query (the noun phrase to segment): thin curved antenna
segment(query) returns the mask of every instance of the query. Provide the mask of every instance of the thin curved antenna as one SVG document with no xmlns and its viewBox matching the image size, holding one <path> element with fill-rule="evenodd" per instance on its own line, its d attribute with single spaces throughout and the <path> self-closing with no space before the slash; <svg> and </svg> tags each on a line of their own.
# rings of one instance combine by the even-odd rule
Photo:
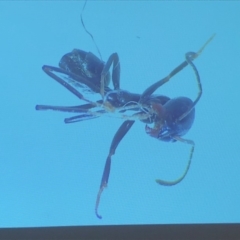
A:
<svg viewBox="0 0 240 240">
<path fill-rule="evenodd" d="M 186 59 L 187 64 L 189 64 L 193 69 L 196 76 L 197 81 L 198 85 L 199 91 L 198 95 L 196 99 L 193 103 L 190 109 L 176 120 L 178 121 L 176 122 L 180 121 L 188 115 L 192 110 L 195 106 L 199 100 L 202 94 L 202 88 L 200 78 L 198 71 L 196 67 L 193 63 L 192 61 L 199 56 L 210 41 L 214 38 L 215 34 L 203 45 L 203 47 L 196 53 L 192 52 L 186 53 L 185 57 Z M 165 186 L 172 186 L 177 184 L 183 180 L 187 174 L 190 167 L 193 154 L 194 150 L 195 144 L 192 140 L 184 139 L 179 136 L 175 136 L 172 138 L 178 141 L 192 145 L 190 152 L 190 154 L 187 166 L 183 174 L 178 179 L 171 181 L 167 181 L 160 179 L 156 179 L 155 181 L 159 184 Z"/>
<path fill-rule="evenodd" d="M 154 180 L 159 184 L 165 186 L 171 186 L 175 185 L 179 183 L 184 179 L 188 172 L 191 164 L 192 159 L 195 146 L 195 144 L 192 140 L 184 139 L 178 136 L 176 136 L 172 138 L 180 142 L 186 143 L 192 145 L 190 150 L 190 154 L 189 158 L 188 163 L 183 174 L 178 179 L 170 181 L 159 179 Z"/>
<path fill-rule="evenodd" d="M 199 91 L 197 97 L 193 103 L 190 109 L 181 116 L 179 118 L 177 121 L 180 121 L 188 115 L 192 110 L 198 102 L 200 100 L 202 93 L 202 86 L 199 74 L 197 69 L 195 65 L 193 64 L 193 60 L 199 56 L 201 54 L 204 49 L 215 36 L 217 34 L 213 34 L 208 40 L 197 53 L 193 52 L 189 52 L 185 54 L 186 61 L 192 68 L 195 74 Z"/>
<path fill-rule="evenodd" d="M 94 44 L 97 49 L 99 55 L 101 60 L 102 60 L 102 57 L 99 49 L 96 43 L 92 34 L 86 29 L 83 19 L 83 13 L 86 6 L 87 0 L 85 1 L 80 17 L 81 15 L 81 22 L 84 29 L 87 34 L 91 37 Z"/>
</svg>

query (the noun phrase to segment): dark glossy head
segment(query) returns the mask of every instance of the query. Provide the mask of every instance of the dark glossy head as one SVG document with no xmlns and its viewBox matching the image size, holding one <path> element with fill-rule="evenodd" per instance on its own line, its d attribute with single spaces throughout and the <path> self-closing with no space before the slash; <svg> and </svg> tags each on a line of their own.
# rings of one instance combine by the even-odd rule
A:
<svg viewBox="0 0 240 240">
<path fill-rule="evenodd" d="M 176 140 L 173 138 L 176 136 L 180 137 L 185 135 L 189 130 L 191 128 L 194 121 L 195 114 L 195 110 L 194 108 L 190 111 L 188 115 L 181 119 L 184 113 L 188 112 L 191 108 L 193 103 L 192 100 L 186 97 L 178 97 L 167 101 L 165 105 L 156 105 L 154 106 L 156 110 L 159 120 L 155 122 L 153 129 L 146 125 L 146 131 L 149 135 L 158 139 L 162 141 L 171 141 L 175 142 Z"/>
</svg>

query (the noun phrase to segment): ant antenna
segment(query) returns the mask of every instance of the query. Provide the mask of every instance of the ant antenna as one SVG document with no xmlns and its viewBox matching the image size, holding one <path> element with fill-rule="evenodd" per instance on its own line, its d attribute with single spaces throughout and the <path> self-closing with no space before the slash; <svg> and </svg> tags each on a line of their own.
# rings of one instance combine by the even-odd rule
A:
<svg viewBox="0 0 240 240">
<path fill-rule="evenodd" d="M 102 61 L 102 57 L 99 49 L 96 43 L 92 34 L 86 29 L 83 19 L 83 14 L 87 1 L 88 0 L 86 0 L 82 9 L 81 16 L 81 22 L 84 29 L 87 34 L 91 37 L 93 42 L 94 42 L 94 44 L 97 49 L 99 55 Z"/>
</svg>

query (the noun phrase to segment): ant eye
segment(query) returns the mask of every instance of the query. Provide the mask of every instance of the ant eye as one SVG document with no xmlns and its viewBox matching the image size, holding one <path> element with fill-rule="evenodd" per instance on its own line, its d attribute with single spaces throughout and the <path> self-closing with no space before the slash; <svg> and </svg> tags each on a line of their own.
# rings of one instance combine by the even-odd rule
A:
<svg viewBox="0 0 240 240">
<path fill-rule="evenodd" d="M 158 135 L 159 140 L 160 139 L 166 137 L 168 134 L 169 136 L 170 130 L 170 128 L 165 125 L 165 126 L 162 127 Z"/>
</svg>

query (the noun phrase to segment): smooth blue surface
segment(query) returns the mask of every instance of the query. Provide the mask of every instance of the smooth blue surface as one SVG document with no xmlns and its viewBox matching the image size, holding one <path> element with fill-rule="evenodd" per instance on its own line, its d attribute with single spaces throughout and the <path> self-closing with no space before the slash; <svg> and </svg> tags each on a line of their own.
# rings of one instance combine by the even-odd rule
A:
<svg viewBox="0 0 240 240">
<path fill-rule="evenodd" d="M 178 178 L 184 170 L 189 154 L 189 146 L 181 143 L 169 143 L 161 142 L 149 137 L 145 132 L 143 123 L 137 122 L 121 143 L 113 157 L 112 168 L 108 188 L 104 191 L 98 212 L 104 216 L 102 220 L 97 219 L 94 213 L 94 207 L 104 165 L 112 138 L 123 120 L 111 118 L 100 118 L 80 123 L 65 125 L 62 120 L 72 114 L 47 111 L 43 112 L 35 111 L 35 104 L 68 105 L 78 105 L 79 100 L 45 74 L 41 69 L 44 64 L 57 66 L 61 56 L 75 48 L 97 53 L 95 46 L 81 25 L 80 15 L 84 2 L 12 2 L 0 2 L 0 25 L 1 33 L 0 56 L 0 97 L 1 101 L 0 138 L 0 227 L 50 226 L 118 224 L 205 223 L 240 222 L 240 145 L 239 102 L 240 76 L 239 65 L 240 61 L 239 2 L 158 2 L 136 1 L 128 2 L 94 1 L 88 2 L 84 14 L 85 25 L 94 36 L 105 61 L 112 52 L 118 52 L 121 62 L 121 87 L 127 90 L 141 93 L 151 84 L 163 77 L 184 60 L 184 54 L 189 51 L 197 51 L 213 33 L 218 34 L 195 62 L 201 76 L 203 88 L 203 96 L 196 108 L 196 118 L 193 126 L 185 138 L 195 140 L 196 146 L 190 171 L 184 181 L 174 187 L 164 187 L 158 185 L 153 181 L 157 178 L 169 180 Z M 171 97 L 187 96 L 193 99 L 197 96 L 197 87 L 192 69 L 188 67 L 157 92 Z"/>
</svg>

